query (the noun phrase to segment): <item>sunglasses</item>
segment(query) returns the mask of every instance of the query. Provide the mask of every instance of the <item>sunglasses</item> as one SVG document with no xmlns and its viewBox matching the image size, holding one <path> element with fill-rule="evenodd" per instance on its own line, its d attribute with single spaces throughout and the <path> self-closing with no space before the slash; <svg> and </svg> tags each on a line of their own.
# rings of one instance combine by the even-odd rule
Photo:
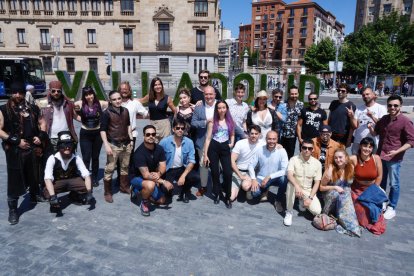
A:
<svg viewBox="0 0 414 276">
<path fill-rule="evenodd" d="M 156 133 L 145 133 L 145 137 L 151 137 L 149 136 L 155 137 L 156 135 Z"/>
<path fill-rule="evenodd" d="M 185 127 L 175 127 L 176 130 L 185 130 Z"/>
<path fill-rule="evenodd" d="M 208 76 L 200 76 L 199 79 L 208 79 Z"/>
<path fill-rule="evenodd" d="M 303 146 L 300 148 L 305 151 L 307 150 L 312 151 L 313 149 L 313 147 L 309 147 Z"/>
<path fill-rule="evenodd" d="M 400 106 L 396 104 L 388 104 L 388 106 L 387 104 L 388 108 L 393 108 L 391 107 L 397 108 Z"/>
<path fill-rule="evenodd" d="M 338 89 L 337 92 L 340 93 L 347 93 L 347 90 L 345 89 Z"/>
<path fill-rule="evenodd" d="M 54 93 L 60 93 L 63 91 L 60 89 L 51 89 L 51 93 L 53 94 Z"/>
<path fill-rule="evenodd" d="M 309 101 L 317 101 L 319 99 L 317 98 L 309 98 Z"/>
<path fill-rule="evenodd" d="M 282 96 L 274 96 L 274 98 L 278 99 L 282 99 Z"/>
</svg>

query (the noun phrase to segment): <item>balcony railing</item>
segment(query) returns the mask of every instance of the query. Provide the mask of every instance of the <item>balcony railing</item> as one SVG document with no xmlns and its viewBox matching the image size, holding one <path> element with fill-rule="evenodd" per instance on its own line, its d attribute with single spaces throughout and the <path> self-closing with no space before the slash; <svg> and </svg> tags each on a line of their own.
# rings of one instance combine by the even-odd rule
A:
<svg viewBox="0 0 414 276">
<path fill-rule="evenodd" d="M 43 50 L 51 50 L 51 43 L 44 43 L 40 42 L 39 45 L 40 45 L 40 49 Z"/>
<path fill-rule="evenodd" d="M 134 11 L 132 10 L 124 10 L 126 11 L 121 11 L 121 15 L 129 16 L 133 16 L 134 15 Z"/>
<path fill-rule="evenodd" d="M 54 14 L 54 11 L 50 10 L 45 10 L 44 13 L 44 15 L 46 15 L 50 16 Z"/>
<path fill-rule="evenodd" d="M 195 11 L 194 14 L 195 17 L 207 17 L 208 16 L 208 12 L 205 12 Z"/>
<path fill-rule="evenodd" d="M 157 43 L 156 46 L 157 51 L 171 51 L 172 49 L 172 44 L 161 44 Z"/>
<path fill-rule="evenodd" d="M 92 11 L 92 16 L 100 16 L 101 15 L 101 11 Z"/>
<path fill-rule="evenodd" d="M 64 16 L 65 15 L 65 11 L 61 10 L 58 10 L 57 13 L 58 16 Z"/>
<path fill-rule="evenodd" d="M 77 11 L 68 11 L 68 15 L 71 16 L 76 16 L 77 15 Z"/>
<path fill-rule="evenodd" d="M 30 11 L 28 10 L 20 10 L 20 14 L 23 15 L 29 15 L 30 13 Z"/>
<path fill-rule="evenodd" d="M 9 14 L 12 15 L 17 15 L 17 10 L 9 10 Z"/>
<path fill-rule="evenodd" d="M 205 51 L 206 50 L 205 46 L 203 47 L 196 47 L 196 51 Z"/>
<path fill-rule="evenodd" d="M 41 15 L 41 12 L 43 11 L 39 10 L 33 10 L 33 15 Z"/>
<path fill-rule="evenodd" d="M 113 11 L 104 11 L 104 16 L 113 16 Z"/>
<path fill-rule="evenodd" d="M 88 16 L 89 15 L 89 11 L 82 11 L 80 12 L 81 16 Z"/>
</svg>

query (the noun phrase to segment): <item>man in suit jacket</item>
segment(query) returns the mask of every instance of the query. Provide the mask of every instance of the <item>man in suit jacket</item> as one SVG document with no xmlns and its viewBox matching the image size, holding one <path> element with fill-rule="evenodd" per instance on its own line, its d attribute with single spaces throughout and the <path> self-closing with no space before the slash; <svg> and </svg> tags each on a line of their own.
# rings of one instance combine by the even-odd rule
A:
<svg viewBox="0 0 414 276">
<path fill-rule="evenodd" d="M 204 90 L 204 102 L 202 105 L 196 106 L 193 113 L 191 125 L 196 129 L 196 137 L 195 144 L 198 154 L 200 158 L 200 169 L 201 186 L 196 194 L 198 196 L 202 196 L 206 191 L 207 184 L 208 180 L 208 168 L 203 166 L 203 149 L 205 141 L 208 121 L 213 120 L 214 111 L 216 100 L 215 101 L 216 93 L 212 86 L 206 86 Z"/>
</svg>

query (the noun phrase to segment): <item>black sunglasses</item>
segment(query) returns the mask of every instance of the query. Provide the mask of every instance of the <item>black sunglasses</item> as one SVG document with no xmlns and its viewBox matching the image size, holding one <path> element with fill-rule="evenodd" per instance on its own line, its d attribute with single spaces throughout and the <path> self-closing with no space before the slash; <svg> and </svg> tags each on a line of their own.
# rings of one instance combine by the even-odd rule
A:
<svg viewBox="0 0 414 276">
<path fill-rule="evenodd" d="M 176 130 L 185 130 L 185 127 L 177 127 L 179 126 L 175 127 Z"/>
<path fill-rule="evenodd" d="M 60 89 L 51 89 L 51 93 L 60 93 L 63 91 Z"/>
<path fill-rule="evenodd" d="M 401 105 L 393 104 L 388 104 L 388 106 L 387 104 L 388 108 L 393 108 L 391 107 L 397 108 Z"/>
<path fill-rule="evenodd" d="M 156 135 L 156 133 L 145 133 L 145 137 L 151 137 L 149 136 L 155 137 Z"/>
<path fill-rule="evenodd" d="M 303 150 L 307 150 L 312 151 L 313 149 L 313 147 L 309 147 L 303 146 L 300 148 Z"/>
<path fill-rule="evenodd" d="M 338 89 L 337 92 L 340 93 L 347 93 L 347 90 L 345 89 Z"/>
<path fill-rule="evenodd" d="M 319 99 L 317 98 L 309 98 L 309 101 L 317 101 Z"/>
<path fill-rule="evenodd" d="M 208 76 L 200 76 L 199 79 L 208 79 Z"/>
</svg>

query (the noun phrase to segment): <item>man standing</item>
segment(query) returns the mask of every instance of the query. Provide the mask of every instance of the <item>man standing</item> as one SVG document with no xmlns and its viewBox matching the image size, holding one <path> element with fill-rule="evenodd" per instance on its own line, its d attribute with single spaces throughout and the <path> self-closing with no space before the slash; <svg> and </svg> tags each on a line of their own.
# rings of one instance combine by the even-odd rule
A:
<svg viewBox="0 0 414 276">
<path fill-rule="evenodd" d="M 272 91 L 272 100 L 268 102 L 268 107 L 273 109 L 275 110 L 277 119 L 276 130 L 279 135 L 279 140 L 281 137 L 281 133 L 283 125 L 286 122 L 287 114 L 288 113 L 286 103 L 282 102 L 283 96 L 283 92 L 281 89 L 277 88 Z"/>
<path fill-rule="evenodd" d="M 289 227 L 292 223 L 293 213 L 293 206 L 296 197 L 303 202 L 303 206 L 314 215 L 321 214 L 321 205 L 319 200 L 316 196 L 322 176 L 322 165 L 318 160 L 311 156 L 314 148 L 313 140 L 303 140 L 301 147 L 301 152 L 299 155 L 295 156 L 290 159 L 287 171 L 287 175 L 289 182 L 287 186 L 286 196 L 287 204 L 286 212 L 284 220 L 284 225 Z"/>
<path fill-rule="evenodd" d="M 58 151 L 56 154 L 49 156 L 46 165 L 44 178 L 46 186 L 45 193 L 45 197 L 50 199 L 51 210 L 49 211 L 58 213 L 60 210 L 60 206 L 57 194 L 64 192 L 70 191 L 69 197 L 75 202 L 82 204 L 91 204 L 94 200 L 92 195 L 91 178 L 89 172 L 81 158 L 73 153 L 74 151 L 75 144 L 69 131 L 63 131 L 58 133 L 58 144 L 57 142 Z"/>
<path fill-rule="evenodd" d="M 275 207 L 277 212 L 283 212 L 282 201 L 285 195 L 287 182 L 286 171 L 288 164 L 288 158 L 285 149 L 277 146 L 278 136 L 277 132 L 273 131 L 269 131 L 266 136 L 266 145 L 260 146 L 249 164 L 248 171 L 249 169 L 249 175 L 252 180 L 251 189 L 252 193 L 252 197 L 261 197 L 261 201 L 267 200 L 268 187 L 273 186 L 278 186 L 278 191 L 276 196 Z M 256 176 L 256 170 L 258 171 Z"/>
<path fill-rule="evenodd" d="M 364 105 L 359 106 L 356 110 L 352 120 L 352 127 L 355 129 L 354 134 L 354 139 L 352 147 L 352 154 L 356 155 L 359 149 L 359 144 L 362 139 L 368 136 L 373 138 L 378 146 L 378 137 L 372 137 L 368 128 L 368 124 L 376 124 L 380 118 L 387 114 L 386 108 L 382 105 L 375 102 L 376 96 L 371 88 L 367 87 L 362 93 L 362 98 L 365 103 Z"/>
<path fill-rule="evenodd" d="M 201 182 L 201 186 L 196 194 L 198 196 L 203 196 L 207 190 L 208 174 L 208 168 L 203 165 L 203 150 L 206 137 L 207 128 L 208 122 L 213 120 L 214 112 L 215 105 L 216 101 L 215 99 L 216 95 L 214 88 L 210 86 L 206 86 L 204 89 L 204 103 L 201 105 L 195 107 L 193 114 L 191 124 L 196 130 L 196 139 L 195 144 L 198 154 L 200 158 L 200 167 L 199 167 Z"/>
<path fill-rule="evenodd" d="M 308 95 L 309 107 L 302 108 L 297 125 L 297 133 L 299 144 L 301 144 L 303 140 L 308 139 L 306 140 L 312 139 L 319 136 L 319 130 L 321 126 L 327 124 L 327 115 L 325 111 L 319 107 L 318 99 L 318 95 L 315 93 L 311 93 Z"/>
<path fill-rule="evenodd" d="M 62 83 L 56 80 L 49 83 L 49 92 L 46 100 L 39 103 L 44 118 L 46 123 L 46 132 L 48 133 L 50 140 L 52 153 L 50 154 L 57 152 L 57 144 L 58 138 L 57 134 L 61 131 L 70 131 L 72 136 L 77 143 L 78 139 L 74 128 L 73 119 L 77 117 L 74 105 L 67 97 L 63 95 L 62 87 Z"/>
<path fill-rule="evenodd" d="M 248 173 L 248 168 L 251 161 L 253 157 L 256 153 L 259 148 L 264 145 L 263 140 L 259 140 L 261 133 L 261 128 L 257 125 L 251 125 L 248 131 L 248 139 L 243 139 L 237 142 L 234 147 L 231 154 L 231 159 L 233 172 L 232 179 L 232 191 L 230 200 L 233 201 L 237 198 L 238 194 L 240 188 L 247 192 L 248 199 L 252 199 L 250 191 L 251 187 L 251 180 Z"/>
<path fill-rule="evenodd" d="M 199 86 L 192 88 L 190 92 L 191 92 L 191 104 L 195 104 L 199 105 L 203 100 L 204 102 L 204 95 L 205 89 L 208 85 L 209 87 L 210 72 L 207 70 L 201 70 L 198 75 L 199 77 Z M 218 100 L 222 99 L 221 95 L 217 89 L 213 87 L 215 91 L 215 98 Z"/>
<path fill-rule="evenodd" d="M 186 127 L 186 122 L 176 119 L 173 122 L 173 134 L 161 140 L 159 144 L 164 150 L 166 159 L 166 174 L 165 179 L 171 183 L 173 183 L 179 194 L 178 200 L 188 204 L 191 194 L 191 187 L 200 182 L 199 174 L 195 171 L 193 169 L 195 162 L 195 150 L 194 145 L 191 139 L 184 136 L 184 134 Z"/>
<path fill-rule="evenodd" d="M 100 132 L 107 156 L 107 161 L 104 173 L 104 197 L 106 202 L 111 203 L 113 202 L 112 193 L 112 176 L 118 160 L 120 161 L 120 192 L 125 193 L 130 193 L 128 170 L 131 151 L 133 143 L 131 130 L 129 114 L 127 109 L 121 106 L 122 101 L 120 93 L 116 91 L 110 91 L 109 96 L 110 104 L 106 110 L 102 113 Z"/>
<path fill-rule="evenodd" d="M 333 100 L 329 107 L 330 112 L 329 114 L 328 123 L 332 128 L 333 132 L 331 138 L 336 141 L 341 143 L 347 147 L 351 145 L 352 140 L 353 130 L 351 123 L 356 107 L 352 102 L 347 99 L 348 89 L 347 85 L 345 83 L 341 83 L 337 89 L 338 93 L 338 100 Z"/>
<path fill-rule="evenodd" d="M 387 99 L 387 104 L 388 114 L 381 118 L 373 128 L 372 123 L 368 126 L 372 135 L 379 135 L 379 143 L 377 153 L 379 154 L 382 161 L 383 175 L 381 183 L 381 187 L 386 190 L 388 179 L 390 183 L 389 204 L 384 215 L 384 219 L 392 219 L 396 214 L 395 210 L 398 203 L 400 191 L 400 170 L 402 161 L 406 150 L 411 149 L 414 145 L 414 126 L 410 119 L 401 113 L 401 108 L 403 101 L 401 97 L 394 94 Z"/>
<path fill-rule="evenodd" d="M 343 145 L 331 139 L 332 131 L 330 125 L 322 125 L 320 129 L 320 136 L 312 139 L 315 147 L 312 153 L 312 156 L 320 161 L 322 166 L 322 175 L 326 167 L 327 169 L 331 163 L 332 164 L 334 160 L 334 154 L 337 148 L 343 148 Z"/>
<path fill-rule="evenodd" d="M 296 132 L 297 124 L 300 113 L 304 106 L 302 102 L 298 100 L 299 93 L 298 91 L 298 87 L 294 86 L 290 86 L 288 97 L 286 104 L 287 108 L 287 115 L 286 122 L 283 124 L 281 138 L 281 144 L 285 149 L 288 155 L 289 160 L 294 154 L 296 143 Z"/>
<path fill-rule="evenodd" d="M 132 197 L 139 192 L 142 198 L 140 208 L 142 216 L 150 216 L 150 199 L 159 204 L 165 204 L 165 194 L 171 193 L 174 187 L 170 182 L 160 178 L 166 173 L 166 159 L 164 150 L 160 145 L 156 144 L 156 128 L 152 125 L 148 125 L 143 128 L 144 141 L 137 149 L 134 154 L 134 163 L 136 172 L 136 176 L 131 181 Z"/>
<path fill-rule="evenodd" d="M 248 106 L 243 100 L 245 93 L 245 87 L 241 82 L 235 86 L 234 93 L 234 98 L 225 100 L 229 107 L 230 112 L 235 123 L 235 140 L 237 141 L 246 138 L 246 131 L 247 133 L 246 124 L 247 114 L 249 110 Z"/>
<path fill-rule="evenodd" d="M 25 100 L 25 88 L 22 83 L 12 83 L 10 87 L 11 91 L 11 97 L 6 104 L 0 107 L 0 137 L 3 141 L 2 145 L 6 155 L 7 173 L 7 192 L 9 211 L 8 222 L 13 225 L 18 223 L 19 219 L 18 208 L 17 210 L 19 196 L 26 194 L 26 188 L 29 188 L 31 200 L 33 202 L 42 201 L 39 194 L 40 172 L 41 167 L 40 162 L 40 158 L 44 150 L 43 146 L 47 140 L 47 134 L 44 132 L 45 128 L 45 123 L 40 114 L 40 110 L 37 106 L 28 104 Z"/>
</svg>

